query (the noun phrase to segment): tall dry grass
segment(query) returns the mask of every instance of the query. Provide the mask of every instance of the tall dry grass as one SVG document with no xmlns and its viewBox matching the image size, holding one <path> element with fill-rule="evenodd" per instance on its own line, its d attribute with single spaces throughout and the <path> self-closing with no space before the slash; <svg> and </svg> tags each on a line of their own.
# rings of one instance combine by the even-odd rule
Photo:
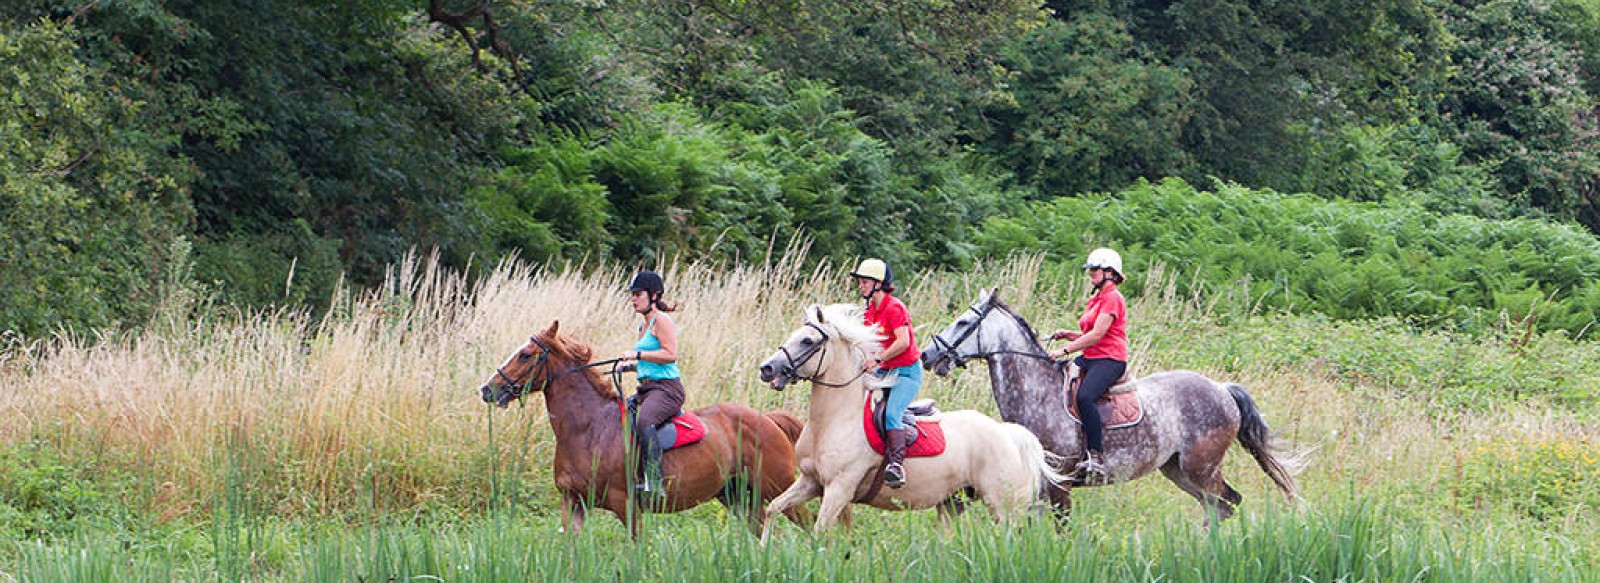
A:
<svg viewBox="0 0 1600 583">
<path fill-rule="evenodd" d="M 395 267 L 381 289 L 341 296 L 325 316 L 284 310 L 244 314 L 173 315 L 138 335 L 84 340 L 63 338 L 13 345 L 0 355 L 0 443 L 53 448 L 69 460 L 93 460 L 94 472 L 130 479 L 127 504 L 164 520 L 203 517 L 236 490 L 247 489 L 252 510 L 289 518 L 359 517 L 400 510 L 473 511 L 486 505 L 496 477 L 519 482 L 535 507 L 553 499 L 548 466 L 552 445 L 540 396 L 497 412 L 479 401 L 477 389 L 525 338 L 559 321 L 561 331 L 595 345 L 597 358 L 609 358 L 631 347 L 638 323 L 623 291 L 632 271 L 616 265 L 539 267 L 509 260 L 476 280 L 442 269 L 432 258 L 417 258 Z M 1286 363 L 1274 357 L 1283 344 L 1307 339 L 1278 337 L 1275 324 L 1215 317 L 1216 302 L 1248 299 L 1177 297 L 1172 276 L 1157 272 L 1131 305 L 1136 372 L 1183 368 L 1247 385 L 1273 428 L 1308 452 L 1309 469 L 1300 479 L 1312 506 L 1321 495 L 1351 487 L 1384 488 L 1395 495 L 1449 489 L 1465 449 L 1484 436 L 1521 434 L 1596 441 L 1596 422 L 1547 407 L 1525 406 L 1488 416 L 1440 417 L 1400 399 L 1351 385 L 1349 378 L 1314 361 Z M 662 267 L 670 301 L 678 302 L 684 378 L 691 408 L 728 400 L 804 413 L 804 389 L 775 393 L 759 382 L 754 369 L 792 329 L 808 304 L 856 301 L 846 266 L 825 262 L 806 268 L 801 247 L 766 265 L 730 266 L 679 260 Z M 922 340 L 941 329 L 986 287 L 999 287 L 1003 297 L 1042 332 L 1074 322 L 1088 288 L 1080 276 L 1051 277 L 1043 258 L 1031 256 L 983 264 L 966 273 L 902 274 L 901 297 L 910 305 Z M 1091 504 L 1130 504 L 1132 525 L 1151 513 L 1185 512 L 1198 519 L 1198 507 L 1159 478 L 1079 494 Z M 929 376 L 922 392 L 949 407 L 995 411 L 981 364 L 948 380 Z M 1244 455 L 1231 455 L 1226 472 L 1252 503 L 1273 498 L 1270 484 Z"/>
<path fill-rule="evenodd" d="M 263 510 L 285 516 L 333 516 L 370 509 L 400 509 L 433 503 L 469 508 L 481 503 L 493 467 L 514 468 L 520 480 L 544 481 L 551 442 L 540 397 L 491 415 L 476 390 L 525 338 L 559 321 L 561 332 L 594 344 L 601 359 L 630 349 L 640 318 L 629 309 L 625 287 L 632 272 L 617 266 L 541 268 L 509 260 L 475 281 L 440 268 L 434 259 L 413 259 L 393 268 L 381 289 L 339 298 L 322 318 L 288 310 L 175 318 L 134 336 L 86 339 L 59 338 L 14 346 L 0 360 L 5 390 L 0 392 L 0 440 L 8 444 L 35 443 L 63 452 L 67 459 L 93 457 L 99 472 L 130 476 L 143 485 L 135 505 L 171 519 L 208 508 L 231 480 L 240 480 Z M 827 262 L 803 269 L 804 249 L 792 249 L 775 263 L 728 267 L 685 261 L 663 267 L 670 301 L 679 303 L 684 377 L 692 407 L 725 400 L 804 411 L 803 392 L 776 393 L 759 384 L 754 368 L 795 325 L 805 304 L 853 300 L 845 269 Z M 928 290 L 911 288 L 908 302 L 924 302 Z M 498 451 L 487 449 L 492 430 Z"/>
</svg>

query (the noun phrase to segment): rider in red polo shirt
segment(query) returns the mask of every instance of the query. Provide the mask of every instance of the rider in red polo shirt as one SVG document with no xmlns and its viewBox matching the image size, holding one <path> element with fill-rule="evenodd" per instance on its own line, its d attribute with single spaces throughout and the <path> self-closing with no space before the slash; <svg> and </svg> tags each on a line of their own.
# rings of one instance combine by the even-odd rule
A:
<svg viewBox="0 0 1600 583">
<path fill-rule="evenodd" d="M 1061 358 L 1080 349 L 1084 352 L 1075 361 L 1083 372 L 1076 399 L 1087 446 L 1087 458 L 1078 464 L 1078 470 L 1086 480 L 1098 474 L 1099 479 L 1105 479 L 1107 471 L 1103 457 L 1103 422 L 1094 402 L 1126 372 L 1128 357 L 1126 328 L 1127 322 L 1126 301 L 1116 286 L 1124 280 L 1122 260 L 1116 251 L 1102 247 L 1091 252 L 1084 266 L 1092 286 L 1092 294 L 1078 323 L 1079 331 L 1057 330 L 1052 334 L 1051 339 L 1068 339 L 1069 343 L 1061 349 L 1050 353 L 1051 358 Z"/>
<path fill-rule="evenodd" d="M 861 296 L 867 303 L 864 318 L 865 323 L 876 327 L 885 338 L 877 358 L 864 363 L 864 371 L 881 375 L 892 374 L 896 380 L 887 397 L 885 410 L 886 452 L 887 463 L 884 473 L 885 484 L 893 488 L 903 487 L 906 480 L 903 467 L 908 435 L 902 419 L 908 405 L 919 394 L 923 373 L 919 362 L 920 352 L 916 345 L 908 310 L 900 300 L 891 295 L 895 290 L 892 273 L 881 259 L 865 259 L 852 273 Z"/>
</svg>

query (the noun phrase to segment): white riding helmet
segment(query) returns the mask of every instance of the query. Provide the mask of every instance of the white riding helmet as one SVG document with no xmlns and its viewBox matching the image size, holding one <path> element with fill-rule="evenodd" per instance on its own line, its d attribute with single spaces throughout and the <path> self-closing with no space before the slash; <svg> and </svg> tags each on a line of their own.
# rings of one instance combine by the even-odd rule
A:
<svg viewBox="0 0 1600 583">
<path fill-rule="evenodd" d="M 1120 255 L 1114 250 L 1107 248 L 1097 248 L 1089 254 L 1086 262 L 1082 268 L 1086 270 L 1092 268 L 1111 269 L 1120 275 L 1124 274 L 1122 261 Z"/>
<path fill-rule="evenodd" d="M 858 266 L 850 275 L 857 277 L 872 279 L 885 284 L 892 284 L 893 276 L 886 263 L 879 259 L 873 258 L 869 258 L 860 262 Z"/>
</svg>

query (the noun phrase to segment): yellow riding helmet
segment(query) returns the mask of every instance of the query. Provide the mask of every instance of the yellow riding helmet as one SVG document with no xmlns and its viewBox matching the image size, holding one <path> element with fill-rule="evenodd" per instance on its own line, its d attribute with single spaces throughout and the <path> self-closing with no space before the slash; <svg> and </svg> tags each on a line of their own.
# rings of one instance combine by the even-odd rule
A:
<svg viewBox="0 0 1600 583">
<path fill-rule="evenodd" d="M 869 258 L 860 262 L 858 267 L 849 274 L 855 277 L 872 279 L 880 282 L 886 284 L 892 283 L 892 273 L 886 263 L 880 259 L 874 258 Z"/>
</svg>

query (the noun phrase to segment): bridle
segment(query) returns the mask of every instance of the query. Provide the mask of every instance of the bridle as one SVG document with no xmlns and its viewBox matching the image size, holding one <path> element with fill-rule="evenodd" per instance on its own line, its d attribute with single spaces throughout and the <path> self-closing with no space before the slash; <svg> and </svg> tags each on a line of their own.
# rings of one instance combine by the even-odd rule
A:
<svg viewBox="0 0 1600 583">
<path fill-rule="evenodd" d="M 1007 349 L 1000 349 L 985 352 L 981 334 L 977 339 L 977 351 L 969 355 L 960 353 L 957 348 L 965 343 L 967 339 L 977 332 L 995 306 L 995 302 L 992 300 L 984 303 L 981 310 L 971 306 L 968 310 L 976 315 L 977 319 L 952 342 L 944 340 L 941 335 L 935 335 L 932 340 L 933 344 L 945 352 L 947 358 L 953 359 L 955 367 L 964 367 L 967 360 L 975 358 L 989 358 L 994 356 L 1007 354 L 1023 356 L 1055 362 L 1046 354 L 1040 354 L 1032 352 Z"/>
<path fill-rule="evenodd" d="M 815 357 L 819 358 L 818 372 L 823 369 L 822 364 L 827 355 L 826 347 L 831 337 L 823 328 L 811 322 L 807 322 L 806 326 L 811 328 L 821 335 L 821 339 L 816 343 L 806 347 L 800 353 L 798 358 L 790 352 L 786 345 L 780 345 L 777 350 L 782 353 L 788 362 L 786 374 L 797 380 L 805 380 L 817 384 L 829 387 L 838 388 L 848 386 L 867 373 L 862 371 L 843 383 L 834 383 L 822 380 L 816 375 L 808 377 L 798 375 L 798 369 Z"/>
<path fill-rule="evenodd" d="M 514 388 L 514 397 L 519 399 L 528 393 L 534 378 L 539 377 L 543 379 L 536 392 L 543 393 L 555 379 L 576 371 L 619 363 L 623 359 L 610 359 L 574 366 L 551 374 L 553 366 L 549 358 L 551 351 L 548 346 L 536 337 L 530 337 L 530 341 L 541 350 L 535 362 L 528 370 L 521 380 L 514 379 L 504 372 L 504 365 L 495 369 L 496 375 L 507 383 L 507 385 Z M 610 372 L 613 377 L 614 386 L 621 386 L 620 379 L 622 368 L 614 366 Z"/>
</svg>

